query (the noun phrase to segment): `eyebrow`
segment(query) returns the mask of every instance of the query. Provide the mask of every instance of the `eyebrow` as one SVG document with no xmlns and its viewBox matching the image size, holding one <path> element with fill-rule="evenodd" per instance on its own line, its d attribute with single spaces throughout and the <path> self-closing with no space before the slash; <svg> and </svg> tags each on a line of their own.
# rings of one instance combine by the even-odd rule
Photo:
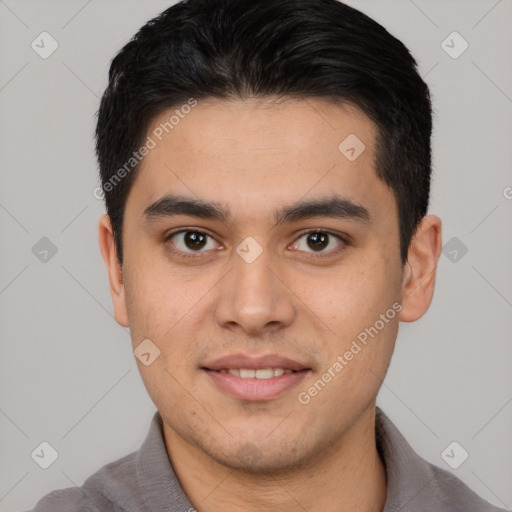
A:
<svg viewBox="0 0 512 512">
<path fill-rule="evenodd" d="M 341 196 L 334 195 L 329 197 L 306 201 L 301 201 L 274 211 L 273 218 L 275 225 L 294 222 L 305 219 L 321 217 L 355 220 L 366 222 L 370 221 L 370 215 L 367 208 Z M 185 215 L 210 220 L 217 220 L 226 223 L 231 219 L 231 213 L 228 208 L 216 202 L 210 202 L 178 195 L 166 195 L 149 206 L 145 210 L 143 216 L 147 223 L 179 215 Z"/>
</svg>

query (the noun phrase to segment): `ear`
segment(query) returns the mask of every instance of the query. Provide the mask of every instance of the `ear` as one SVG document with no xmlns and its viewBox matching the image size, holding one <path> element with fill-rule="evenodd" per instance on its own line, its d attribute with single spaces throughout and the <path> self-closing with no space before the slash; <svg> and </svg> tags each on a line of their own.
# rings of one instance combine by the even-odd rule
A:
<svg viewBox="0 0 512 512">
<path fill-rule="evenodd" d="M 125 288 L 122 273 L 122 267 L 119 262 L 110 218 L 106 213 L 100 217 L 98 225 L 100 250 L 107 269 L 109 278 L 110 290 L 114 308 L 114 315 L 117 322 L 124 327 L 129 327 L 125 295 Z"/>
<path fill-rule="evenodd" d="M 425 314 L 431 303 L 435 285 L 436 269 L 442 248 L 441 230 L 442 224 L 440 219 L 433 215 L 428 215 L 422 219 L 414 236 L 411 241 L 408 252 L 408 259 L 404 266 L 402 286 L 402 309 L 399 317 L 400 321 L 410 322 L 415 321 Z"/>
</svg>

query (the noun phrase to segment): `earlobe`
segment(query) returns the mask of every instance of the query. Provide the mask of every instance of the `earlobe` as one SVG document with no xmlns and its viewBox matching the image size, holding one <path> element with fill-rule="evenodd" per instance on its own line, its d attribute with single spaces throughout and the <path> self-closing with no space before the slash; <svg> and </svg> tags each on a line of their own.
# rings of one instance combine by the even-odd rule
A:
<svg viewBox="0 0 512 512">
<path fill-rule="evenodd" d="M 428 309 L 432 301 L 435 285 L 436 268 L 442 248 L 441 231 L 442 221 L 436 216 L 430 215 L 423 218 L 409 246 L 408 259 L 404 266 L 402 286 L 402 310 L 399 317 L 401 321 L 412 322 L 422 317 Z"/>
<path fill-rule="evenodd" d="M 113 230 L 109 216 L 105 214 L 100 217 L 98 224 L 98 229 L 100 250 L 107 269 L 109 279 L 110 291 L 113 303 L 115 320 L 121 325 L 128 328 L 129 326 L 126 304 L 125 291 L 122 268 L 118 260 L 118 256 L 114 238 Z"/>
</svg>

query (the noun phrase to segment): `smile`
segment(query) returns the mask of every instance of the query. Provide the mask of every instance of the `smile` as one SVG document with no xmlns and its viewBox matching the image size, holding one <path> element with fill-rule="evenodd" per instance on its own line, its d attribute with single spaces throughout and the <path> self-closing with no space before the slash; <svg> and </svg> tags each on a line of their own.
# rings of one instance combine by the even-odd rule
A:
<svg viewBox="0 0 512 512">
<path fill-rule="evenodd" d="M 269 379 L 274 377 L 278 377 L 285 374 L 289 374 L 294 371 L 290 369 L 276 368 L 267 368 L 257 369 L 241 368 L 239 369 L 231 368 L 229 369 L 221 369 L 217 371 L 222 374 L 228 374 L 245 379 Z"/>
</svg>

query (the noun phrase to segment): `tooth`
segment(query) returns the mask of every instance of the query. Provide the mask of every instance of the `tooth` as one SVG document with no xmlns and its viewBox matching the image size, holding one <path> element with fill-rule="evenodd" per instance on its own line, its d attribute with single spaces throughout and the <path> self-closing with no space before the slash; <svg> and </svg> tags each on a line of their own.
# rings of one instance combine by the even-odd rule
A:
<svg viewBox="0 0 512 512">
<path fill-rule="evenodd" d="M 274 375 L 274 370 L 271 368 L 266 368 L 264 369 L 260 369 L 256 370 L 255 375 L 256 378 L 261 379 L 268 379 L 273 377 Z"/>
<path fill-rule="evenodd" d="M 269 379 L 273 377 L 278 377 L 284 374 L 290 374 L 294 371 L 290 369 L 276 368 L 250 369 L 240 368 L 242 369 L 223 369 L 219 370 L 220 373 L 225 374 L 230 374 L 237 377 L 248 379 L 254 378 L 263 379 Z"/>
</svg>

